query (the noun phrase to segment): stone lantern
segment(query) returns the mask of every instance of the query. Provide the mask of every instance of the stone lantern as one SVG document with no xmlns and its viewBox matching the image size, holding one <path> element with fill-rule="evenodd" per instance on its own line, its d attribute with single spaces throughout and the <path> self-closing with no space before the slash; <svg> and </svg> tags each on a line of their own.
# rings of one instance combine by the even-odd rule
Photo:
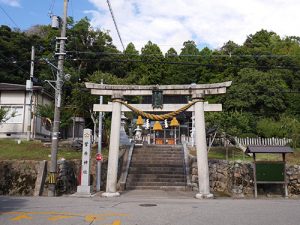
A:
<svg viewBox="0 0 300 225">
<path fill-rule="evenodd" d="M 141 116 L 138 116 L 137 123 L 136 121 L 137 128 L 135 130 L 135 135 L 134 139 L 137 144 L 142 144 L 142 130 L 140 126 L 141 126 L 145 123 L 144 122 Z"/>
<path fill-rule="evenodd" d="M 174 127 L 174 142 L 175 146 L 177 143 L 176 138 L 177 140 L 176 133 L 176 128 L 179 127 L 180 124 L 179 123 L 177 119 L 175 118 L 177 117 L 173 117 L 173 119 L 171 121 L 170 125 L 173 129 Z"/>
</svg>

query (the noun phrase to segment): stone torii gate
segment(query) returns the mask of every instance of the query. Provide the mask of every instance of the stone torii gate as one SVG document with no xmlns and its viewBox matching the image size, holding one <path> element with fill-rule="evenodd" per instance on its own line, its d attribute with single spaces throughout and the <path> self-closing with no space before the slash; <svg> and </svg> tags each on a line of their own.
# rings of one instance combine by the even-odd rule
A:
<svg viewBox="0 0 300 225">
<path fill-rule="evenodd" d="M 200 199 L 205 198 L 211 198 L 214 196 L 210 193 L 209 180 L 209 175 L 206 138 L 204 111 L 222 111 L 222 104 L 209 104 L 204 101 L 204 97 L 208 95 L 226 94 L 226 88 L 230 86 L 232 82 L 228 80 L 228 82 L 209 84 L 174 85 L 144 85 L 111 85 L 90 83 L 86 83 L 86 87 L 91 90 L 91 94 L 103 96 L 107 95 L 112 97 L 112 103 L 104 105 L 94 104 L 94 111 L 112 112 L 110 139 L 107 175 L 106 192 L 101 195 L 107 197 L 113 197 L 121 195 L 117 191 L 117 181 L 118 161 L 121 119 L 121 111 L 132 111 L 127 106 L 121 103 L 124 96 L 143 96 L 152 95 L 154 90 L 159 90 L 164 95 L 176 95 L 191 96 L 194 103 L 187 111 L 193 111 L 195 116 L 196 149 L 197 155 L 199 189 L 199 193 L 195 197 Z M 131 106 L 135 107 L 142 111 L 153 112 L 171 112 L 183 106 L 182 104 L 164 104 L 162 109 L 153 108 L 151 104 L 132 104 Z"/>
</svg>

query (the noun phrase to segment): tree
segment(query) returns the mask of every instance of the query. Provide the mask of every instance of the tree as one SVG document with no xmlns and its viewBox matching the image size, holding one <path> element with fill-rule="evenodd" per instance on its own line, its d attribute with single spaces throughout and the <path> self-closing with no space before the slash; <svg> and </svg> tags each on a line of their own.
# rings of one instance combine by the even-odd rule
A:
<svg viewBox="0 0 300 225">
<path fill-rule="evenodd" d="M 11 111 L 13 112 L 9 113 L 10 110 L 4 107 L 0 107 L 0 124 L 5 123 L 7 121 L 11 118 L 16 116 L 16 111 Z"/>
<path fill-rule="evenodd" d="M 7 116 L 7 112 L 8 112 L 6 109 L 2 108 L 0 108 L 0 124 L 1 124 L 6 121 Z"/>
<path fill-rule="evenodd" d="M 289 116 L 282 116 L 280 119 L 281 127 L 283 130 L 285 134 L 285 137 L 288 137 L 292 139 L 292 142 L 293 148 L 296 148 L 300 143 L 299 144 L 300 138 L 300 122 L 297 118 Z"/>
<path fill-rule="evenodd" d="M 118 71 L 118 65 L 113 62 L 111 58 L 115 56 L 109 55 L 115 53 L 120 53 L 113 44 L 112 39 L 108 32 L 104 32 L 99 29 L 92 28 L 89 19 L 86 17 L 76 22 L 70 21 L 70 28 L 67 34 L 70 40 L 68 42 L 66 49 L 70 52 L 71 56 L 77 60 L 73 61 L 69 61 L 65 64 L 68 66 L 77 68 L 78 76 L 82 79 L 84 79 L 90 74 L 97 70 L 101 70 L 106 72 L 111 71 Z"/>
<path fill-rule="evenodd" d="M 41 117 L 45 127 L 49 130 L 52 131 L 53 126 L 52 128 L 54 117 L 54 104 L 50 104 L 40 105 L 40 103 L 37 107 L 36 114 L 37 116 Z M 65 107 L 63 108 L 62 108 L 60 124 L 60 128 L 63 129 L 70 125 L 72 122 L 73 113 L 72 112 L 70 109 L 70 108 Z"/>
<path fill-rule="evenodd" d="M 180 64 L 180 59 L 178 55 L 178 54 L 174 48 L 171 48 L 166 52 L 164 61 L 167 63 L 164 66 L 164 70 L 165 76 L 164 74 L 165 82 L 163 83 L 168 84 L 180 84 L 184 81 L 182 81 L 184 78 L 178 69 L 178 65 Z"/>
<path fill-rule="evenodd" d="M 253 116 L 249 113 L 233 112 L 224 112 L 212 113 L 212 112 L 206 114 L 206 121 L 208 128 L 214 128 L 218 130 L 218 132 L 228 134 L 232 136 L 240 136 L 245 133 L 249 134 L 255 132 L 255 120 Z"/>
<path fill-rule="evenodd" d="M 241 111 L 246 111 L 258 114 L 269 116 L 274 116 L 278 115 L 286 110 L 287 104 L 285 92 L 287 91 L 287 85 L 276 72 L 261 72 L 254 69 L 243 69 L 239 72 L 239 76 L 235 79 L 232 86 L 225 97 L 224 105 L 226 110 Z"/>
<path fill-rule="evenodd" d="M 183 43 L 183 49 L 182 47 L 180 55 L 182 56 L 185 55 L 199 55 L 199 51 L 197 47 L 195 42 L 190 40 Z"/>
<path fill-rule="evenodd" d="M 163 67 L 162 62 L 164 59 L 163 55 L 158 45 L 155 44 L 150 41 L 148 41 L 148 42 L 141 50 L 141 59 L 143 63 L 140 64 L 139 68 L 135 71 L 139 78 L 138 77 L 139 84 L 147 85 L 148 84 L 162 84 L 162 83 L 164 79 Z"/>
<path fill-rule="evenodd" d="M 15 83 L 25 83 L 26 78 L 27 80 L 26 73 L 27 73 L 29 78 L 29 69 L 30 63 L 26 62 L 30 59 L 31 46 L 34 41 L 32 38 L 28 38 L 23 32 L 11 30 L 9 27 L 2 25 L 0 28 L 0 82 Z M 33 37 L 38 40 L 38 37 Z"/>
<path fill-rule="evenodd" d="M 177 71 L 178 69 L 180 75 L 178 78 L 179 82 L 176 83 L 184 84 L 197 83 L 199 76 L 200 76 L 199 72 L 199 65 L 197 65 L 199 62 L 199 54 L 200 54 L 195 42 L 190 40 L 183 43 L 183 47 L 179 55 L 180 63 L 178 64 Z"/>
</svg>

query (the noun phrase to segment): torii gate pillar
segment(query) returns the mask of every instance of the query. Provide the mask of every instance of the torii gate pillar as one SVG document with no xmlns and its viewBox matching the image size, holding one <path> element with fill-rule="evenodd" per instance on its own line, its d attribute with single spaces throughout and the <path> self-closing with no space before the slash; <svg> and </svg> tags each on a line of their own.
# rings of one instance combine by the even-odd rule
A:
<svg viewBox="0 0 300 225">
<path fill-rule="evenodd" d="M 209 177 L 208 158 L 207 152 L 206 133 L 205 128 L 204 105 L 204 94 L 198 94 L 192 96 L 194 100 L 199 100 L 201 101 L 195 103 L 195 122 L 196 144 L 197 163 L 198 169 L 198 176 L 199 192 L 195 197 L 199 199 L 208 198 L 213 198 L 213 194 L 210 193 Z"/>
<path fill-rule="evenodd" d="M 120 194 L 117 190 L 117 181 L 118 165 L 119 149 L 120 131 L 119 133 L 121 126 L 121 103 L 117 102 L 113 102 L 112 105 L 112 118 L 111 125 L 110 140 L 109 151 L 108 162 L 107 175 L 106 192 L 102 194 L 102 196 L 107 197 L 115 197 L 120 196 Z M 112 96 L 112 99 L 122 99 L 123 96 L 118 95 L 118 96 L 114 95 L 116 96 Z"/>
</svg>

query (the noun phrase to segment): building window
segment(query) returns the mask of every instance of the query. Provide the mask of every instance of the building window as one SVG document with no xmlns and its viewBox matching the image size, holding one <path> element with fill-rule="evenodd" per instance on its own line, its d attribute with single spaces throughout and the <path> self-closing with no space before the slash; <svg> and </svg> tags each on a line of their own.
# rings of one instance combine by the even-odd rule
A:
<svg viewBox="0 0 300 225">
<path fill-rule="evenodd" d="M 5 108 L 3 109 L 7 110 L 6 118 L 7 120 L 3 123 L 23 123 L 23 106 L 3 106 L 0 108 Z"/>
</svg>

